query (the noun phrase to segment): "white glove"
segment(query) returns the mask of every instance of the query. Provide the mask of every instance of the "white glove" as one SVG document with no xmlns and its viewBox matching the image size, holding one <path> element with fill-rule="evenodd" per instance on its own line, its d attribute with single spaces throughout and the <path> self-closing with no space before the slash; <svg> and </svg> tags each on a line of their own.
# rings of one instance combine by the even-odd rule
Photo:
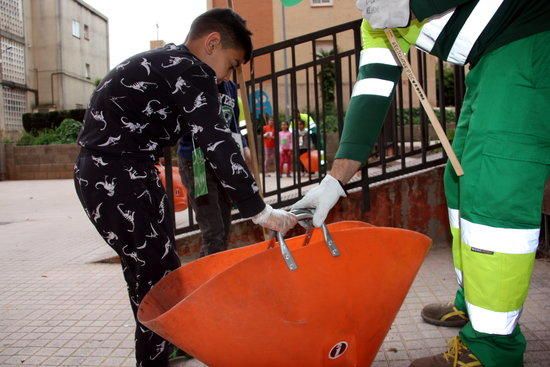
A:
<svg viewBox="0 0 550 367">
<path fill-rule="evenodd" d="M 374 29 L 405 27 L 409 23 L 410 17 L 410 0 L 357 0 L 356 5 L 358 9 L 362 11 L 363 16 Z"/>
<path fill-rule="evenodd" d="M 299 201 L 292 206 L 291 209 L 295 209 L 310 208 L 314 209 L 313 224 L 316 227 L 320 227 L 325 220 L 329 212 L 338 201 L 340 197 L 346 197 L 346 194 L 339 181 L 330 175 L 328 173 L 318 186 L 311 190 Z"/>
<path fill-rule="evenodd" d="M 252 218 L 252 220 L 254 223 L 266 228 L 282 233 L 283 235 L 297 224 L 297 219 L 295 215 L 288 212 L 284 210 L 278 209 L 273 209 L 270 205 L 266 204 L 266 206 L 264 210 Z"/>
</svg>

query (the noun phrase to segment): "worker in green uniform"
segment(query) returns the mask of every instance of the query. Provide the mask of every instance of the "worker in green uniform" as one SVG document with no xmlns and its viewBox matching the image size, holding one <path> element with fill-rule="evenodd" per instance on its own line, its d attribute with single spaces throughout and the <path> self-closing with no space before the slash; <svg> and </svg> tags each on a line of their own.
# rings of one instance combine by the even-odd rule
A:
<svg viewBox="0 0 550 367">
<path fill-rule="evenodd" d="M 363 10 L 361 66 L 346 117 L 339 149 L 331 173 L 293 207 L 316 207 L 314 225 L 321 225 L 328 212 L 345 193 L 342 187 L 365 162 L 382 126 L 401 73 L 401 67 L 391 51 L 389 42 L 381 28 L 393 28 L 402 49 L 407 52 L 412 45 L 452 63 L 460 65 L 469 64 L 471 69 L 466 78 L 467 89 L 453 145 L 465 173 L 459 179 L 449 164 L 446 169 L 444 179 L 453 243 L 453 258 L 459 286 L 454 303 L 428 305 L 421 311 L 425 322 L 443 326 L 462 326 L 459 335 L 450 341 L 448 352 L 416 360 L 410 366 L 419 367 L 461 366 L 510 367 L 522 366 L 526 342 L 518 324 L 529 285 L 539 238 L 541 209 L 544 185 L 550 174 L 550 0 L 358 0 L 358 7 Z"/>
</svg>

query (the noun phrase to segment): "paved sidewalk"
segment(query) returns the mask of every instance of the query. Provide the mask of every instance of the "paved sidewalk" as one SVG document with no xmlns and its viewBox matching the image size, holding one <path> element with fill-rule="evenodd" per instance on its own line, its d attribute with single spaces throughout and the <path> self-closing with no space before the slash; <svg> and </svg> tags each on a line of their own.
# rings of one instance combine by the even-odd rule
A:
<svg viewBox="0 0 550 367">
<path fill-rule="evenodd" d="M 90 263 L 100 257 L 113 254 L 93 228 L 80 207 L 70 180 L 53 180 L 49 181 L 0 181 L 0 366 L 134 366 L 133 349 L 133 320 L 120 265 Z M 455 335 L 458 330 L 433 327 L 423 323 L 419 315 L 422 305 L 434 301 L 448 301 L 454 296 L 455 286 L 450 251 L 438 248 L 430 253 L 413 286 L 373 365 L 388 367 L 408 366 L 413 358 L 443 351 L 448 338 Z M 532 285 L 522 319 L 523 331 L 529 342 L 525 366 L 530 367 L 550 366 L 550 261 L 537 260 Z M 198 366 L 202 365 L 197 362 L 187 365 Z"/>
</svg>

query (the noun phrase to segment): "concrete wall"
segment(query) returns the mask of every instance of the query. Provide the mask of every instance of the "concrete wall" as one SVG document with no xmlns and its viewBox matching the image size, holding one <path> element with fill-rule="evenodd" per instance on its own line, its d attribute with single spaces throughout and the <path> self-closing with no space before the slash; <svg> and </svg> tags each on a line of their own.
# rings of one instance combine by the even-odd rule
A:
<svg viewBox="0 0 550 367">
<path fill-rule="evenodd" d="M 450 235 L 446 204 L 443 187 L 443 166 L 442 166 L 375 185 L 370 190 L 371 204 L 371 210 L 365 213 L 361 212 L 362 198 L 362 192 L 354 192 L 349 194 L 347 198 L 341 200 L 333 209 L 327 219 L 327 223 L 345 220 L 362 220 L 378 226 L 387 226 L 403 228 L 420 232 L 432 238 L 434 245 L 445 246 L 450 245 Z M 249 221 L 243 221 L 233 224 L 229 241 L 233 248 L 262 241 L 263 237 L 262 229 Z M 198 256 L 200 245 L 200 233 L 178 239 L 177 244 L 179 254 L 187 261 Z M 292 236 L 302 234 L 303 230 L 295 228 L 287 236 Z"/>
<path fill-rule="evenodd" d="M 58 145 L 24 146 L 17 146 L 11 144 L 4 145 L 3 154 L 4 161 L 1 165 L 4 172 L 4 179 L 9 180 L 27 180 L 50 179 L 67 179 L 73 177 L 73 167 L 80 149 L 76 144 Z"/>
</svg>

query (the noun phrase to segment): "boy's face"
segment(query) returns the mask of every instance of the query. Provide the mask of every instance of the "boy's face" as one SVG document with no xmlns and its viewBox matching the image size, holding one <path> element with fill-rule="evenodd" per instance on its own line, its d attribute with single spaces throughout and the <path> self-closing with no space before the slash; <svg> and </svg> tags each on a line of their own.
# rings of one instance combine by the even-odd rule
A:
<svg viewBox="0 0 550 367">
<path fill-rule="evenodd" d="M 220 47 L 213 52 L 211 57 L 207 64 L 215 71 L 218 82 L 220 82 L 231 79 L 233 71 L 237 69 L 237 67 L 243 63 L 244 57 L 244 51 L 238 49 L 232 48 L 226 48 Z"/>
</svg>

